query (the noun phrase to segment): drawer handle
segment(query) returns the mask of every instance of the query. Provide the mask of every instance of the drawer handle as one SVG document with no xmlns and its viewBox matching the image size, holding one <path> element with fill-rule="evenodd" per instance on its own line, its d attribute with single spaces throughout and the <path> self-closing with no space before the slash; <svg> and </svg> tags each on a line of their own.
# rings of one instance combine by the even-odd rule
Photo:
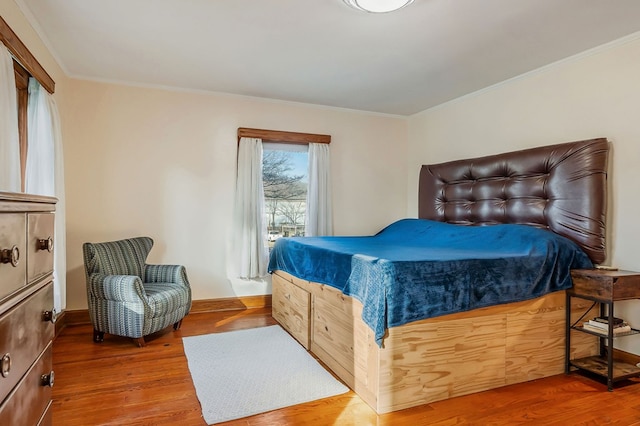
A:
<svg viewBox="0 0 640 426">
<path fill-rule="evenodd" d="M 11 369 L 11 357 L 9 353 L 5 353 L 0 360 L 0 374 L 4 377 L 6 378 L 9 374 Z"/>
<path fill-rule="evenodd" d="M 52 388 L 54 385 L 54 371 L 52 370 L 49 374 L 45 374 L 41 376 L 41 385 L 43 386 L 47 386 Z"/>
<path fill-rule="evenodd" d="M 50 236 L 46 239 L 38 239 L 37 248 L 39 250 L 46 250 L 50 253 L 53 249 L 53 240 Z"/>
<path fill-rule="evenodd" d="M 54 309 L 50 311 L 44 311 L 42 315 L 42 317 L 43 321 L 48 322 L 48 321 L 54 324 L 56 323 L 58 314 L 56 310 Z"/>
<path fill-rule="evenodd" d="M 5 249 L 1 250 L 0 255 L 0 263 L 11 263 L 12 267 L 17 267 L 19 261 L 20 255 L 19 248 L 15 245 L 10 249 Z"/>
</svg>

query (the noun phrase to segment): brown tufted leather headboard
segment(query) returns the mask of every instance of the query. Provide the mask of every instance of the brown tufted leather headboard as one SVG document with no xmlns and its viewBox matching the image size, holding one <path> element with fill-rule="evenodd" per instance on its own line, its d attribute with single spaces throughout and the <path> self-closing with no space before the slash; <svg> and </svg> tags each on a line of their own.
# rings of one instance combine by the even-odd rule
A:
<svg viewBox="0 0 640 426">
<path fill-rule="evenodd" d="M 597 265 L 605 260 L 605 226 L 607 165 L 609 146 L 605 138 L 589 140 L 553 145 L 483 157 L 422 166 L 419 183 L 419 218 L 434 220 L 463 225 L 486 225 L 504 223 L 526 224 L 549 229 L 578 243 Z"/>
</svg>

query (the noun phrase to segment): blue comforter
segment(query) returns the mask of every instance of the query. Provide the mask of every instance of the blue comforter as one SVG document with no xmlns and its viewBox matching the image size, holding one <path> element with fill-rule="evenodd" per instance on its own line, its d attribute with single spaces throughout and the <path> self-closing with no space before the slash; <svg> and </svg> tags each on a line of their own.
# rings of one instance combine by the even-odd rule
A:
<svg viewBox="0 0 640 426">
<path fill-rule="evenodd" d="M 362 318 L 375 332 L 376 342 L 381 345 L 387 328 L 401 325 L 412 321 L 494 305 L 526 300 L 571 287 L 570 269 L 589 268 L 594 267 L 587 255 L 573 242 L 552 232 L 524 225 L 461 226 L 420 219 L 404 219 L 390 225 L 374 236 L 360 237 L 307 237 L 278 239 L 271 253 L 269 271 L 282 270 L 302 279 L 329 285 L 359 300 L 363 306 Z"/>
</svg>

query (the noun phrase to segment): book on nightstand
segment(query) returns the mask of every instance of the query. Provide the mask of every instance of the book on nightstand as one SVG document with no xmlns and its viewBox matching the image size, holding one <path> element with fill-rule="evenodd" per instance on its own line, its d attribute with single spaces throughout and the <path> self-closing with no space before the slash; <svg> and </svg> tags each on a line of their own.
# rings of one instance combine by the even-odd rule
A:
<svg viewBox="0 0 640 426">
<path fill-rule="evenodd" d="M 597 317 L 584 323 L 583 324 L 583 329 L 606 335 L 608 334 L 609 325 L 607 317 Z M 614 317 L 614 321 L 613 334 L 616 335 L 631 332 L 632 330 L 629 324 L 628 324 L 623 320 L 619 318 Z"/>
<path fill-rule="evenodd" d="M 592 320 L 589 321 L 591 321 L 604 324 L 608 326 L 609 322 L 609 320 L 608 316 L 603 316 L 605 317 L 596 317 Z M 613 321 L 614 326 L 618 326 L 624 323 L 624 320 L 620 318 L 615 317 L 614 316 Z"/>
</svg>

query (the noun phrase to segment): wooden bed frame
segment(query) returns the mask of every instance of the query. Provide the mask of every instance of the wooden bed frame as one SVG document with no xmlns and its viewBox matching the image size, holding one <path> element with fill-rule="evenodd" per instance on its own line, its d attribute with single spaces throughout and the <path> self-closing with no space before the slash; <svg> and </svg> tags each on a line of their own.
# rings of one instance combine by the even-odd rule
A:
<svg viewBox="0 0 640 426">
<path fill-rule="evenodd" d="M 565 291 L 556 292 L 531 300 L 501 305 L 427 319 L 388 329 L 381 348 L 375 342 L 373 332 L 361 319 L 363 305 L 333 287 L 303 280 L 282 271 L 273 271 L 273 316 L 290 334 L 315 355 L 379 414 L 449 398 L 563 373 L 565 350 Z M 544 227 L 572 239 L 581 245 L 595 263 L 604 261 L 604 215 L 606 203 L 606 173 L 608 146 L 606 139 L 596 139 L 422 167 L 420 181 L 420 217 L 462 224 L 522 223 Z M 597 355 L 598 338 L 584 334 L 571 339 L 571 358 Z M 572 303 L 572 317 L 576 319 L 592 305 L 588 301 Z"/>
</svg>

